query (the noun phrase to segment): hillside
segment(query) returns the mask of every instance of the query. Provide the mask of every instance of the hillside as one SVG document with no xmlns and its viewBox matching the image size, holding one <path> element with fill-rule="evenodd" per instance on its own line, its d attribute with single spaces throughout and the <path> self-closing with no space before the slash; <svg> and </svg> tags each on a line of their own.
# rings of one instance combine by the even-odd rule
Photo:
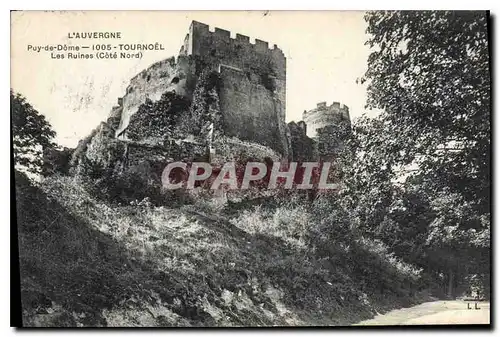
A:
<svg viewBox="0 0 500 337">
<path fill-rule="evenodd" d="M 92 197 L 76 178 L 54 176 L 35 186 L 19 173 L 16 179 L 22 298 L 24 326 L 232 326 L 345 325 L 371 318 L 377 312 L 417 303 L 418 272 L 387 255 L 364 239 L 353 242 L 331 242 L 328 256 L 320 253 L 319 245 L 313 247 L 310 233 L 314 232 L 313 216 L 306 207 L 289 202 L 287 206 L 278 202 L 265 208 L 246 203 L 232 204 L 217 208 L 195 204 L 175 208 L 153 206 L 146 200 L 128 205 L 110 204 Z"/>
<path fill-rule="evenodd" d="M 54 71 L 25 73 L 10 90 L 12 163 L 15 174 L 15 207 L 11 243 L 19 243 L 19 275 L 12 264 L 13 277 L 20 276 L 24 326 L 62 327 L 135 326 L 277 326 L 346 325 L 385 322 L 411 324 L 466 321 L 466 315 L 480 322 L 486 314 L 459 310 L 449 304 L 414 305 L 432 299 L 451 301 L 462 298 L 491 301 L 492 212 L 490 14 L 485 11 L 369 11 L 357 14 L 325 12 L 325 20 L 312 20 L 319 26 L 282 29 L 284 46 L 261 41 L 280 25 L 267 11 L 252 29 L 239 26 L 242 34 L 196 21 L 198 14 L 182 14 L 182 20 L 191 21 L 187 34 L 167 42 L 178 44 L 151 58 L 142 56 L 143 43 L 130 48 L 143 61 L 95 70 L 79 67 L 67 68 L 19 64 L 17 69 L 46 69 Z M 102 62 L 119 41 L 109 41 L 85 52 Z M 39 33 L 33 19 L 26 13 L 16 20 L 24 36 Z M 160 18 L 162 35 L 180 31 L 180 21 Z M 341 29 L 324 29 L 324 22 L 341 23 Z M 297 16 L 286 19 L 288 23 L 304 22 Z M 23 45 L 18 54 L 34 52 Z M 159 29 L 153 25 L 142 25 L 151 28 L 153 37 Z M 314 35 L 313 49 L 304 47 Z M 351 33 L 364 26 L 353 41 Z M 320 64 L 315 64 L 314 56 L 322 55 Z M 143 68 L 129 80 L 128 73 Z M 19 288 L 13 278 L 13 295 Z M 175 56 L 160 60 L 172 51 Z M 147 46 L 158 46 L 152 39 Z"/>
</svg>

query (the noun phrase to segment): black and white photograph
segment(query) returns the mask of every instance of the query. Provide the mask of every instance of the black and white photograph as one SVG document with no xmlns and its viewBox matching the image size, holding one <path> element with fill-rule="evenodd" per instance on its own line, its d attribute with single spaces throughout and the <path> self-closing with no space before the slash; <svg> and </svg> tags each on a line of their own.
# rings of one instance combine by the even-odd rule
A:
<svg viewBox="0 0 500 337">
<path fill-rule="evenodd" d="M 492 18 L 488 10 L 382 10 L 350 11 L 321 10 L 175 11 L 49 11 L 19 10 L 10 12 L 11 266 L 19 280 L 11 283 L 11 326 L 27 328 L 249 328 L 348 327 L 363 331 L 375 327 L 416 327 L 491 328 L 492 260 L 491 220 L 492 216 Z"/>
</svg>

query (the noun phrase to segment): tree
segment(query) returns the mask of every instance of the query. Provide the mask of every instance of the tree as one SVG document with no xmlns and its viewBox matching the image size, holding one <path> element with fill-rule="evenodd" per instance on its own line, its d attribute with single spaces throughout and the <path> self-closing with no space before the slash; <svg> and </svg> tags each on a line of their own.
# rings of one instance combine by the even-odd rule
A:
<svg viewBox="0 0 500 337">
<path fill-rule="evenodd" d="M 490 81 L 487 24 L 486 12 L 445 12 L 405 11 L 400 12 L 371 12 L 366 15 L 370 37 L 367 43 L 374 50 L 369 57 L 369 66 L 364 79 L 368 81 L 368 107 L 384 110 L 381 120 L 397 141 L 386 145 L 393 152 L 391 161 L 399 165 L 409 165 L 418 162 L 421 171 L 436 184 L 436 188 L 451 187 L 454 192 L 463 193 L 467 200 L 475 200 L 481 211 L 489 210 L 490 156 Z"/>
<path fill-rule="evenodd" d="M 29 172 L 37 174 L 41 172 L 43 161 L 43 151 L 56 146 L 52 141 L 56 134 L 49 123 L 42 114 L 40 114 L 20 93 L 14 93 L 11 89 L 10 93 L 12 124 L 13 147 L 15 167 Z"/>
<path fill-rule="evenodd" d="M 380 201 L 372 213 L 368 227 L 372 230 L 388 219 L 410 240 L 410 232 L 406 226 L 411 218 L 389 216 L 390 205 L 396 201 L 407 202 L 412 193 L 395 194 L 393 186 L 406 181 L 405 189 L 417 189 L 424 197 L 420 203 L 426 213 L 419 225 L 425 228 L 425 263 L 428 267 L 449 272 L 449 284 L 459 270 L 479 273 L 478 264 L 489 265 L 490 189 L 490 78 L 487 23 L 488 18 L 486 12 L 424 11 L 379 11 L 366 13 L 368 44 L 372 51 L 368 60 L 368 70 L 362 80 L 367 81 L 368 96 L 367 107 L 383 111 L 379 117 L 371 121 L 362 121 L 357 128 L 358 157 L 362 157 L 363 164 L 354 178 L 358 188 L 371 186 L 370 193 L 374 201 Z"/>
<path fill-rule="evenodd" d="M 334 124 L 330 125 L 317 129 L 318 155 L 323 159 L 328 159 L 335 158 L 343 149 L 345 140 L 349 137 L 351 130 L 351 124 L 349 120 L 339 120 Z"/>
</svg>

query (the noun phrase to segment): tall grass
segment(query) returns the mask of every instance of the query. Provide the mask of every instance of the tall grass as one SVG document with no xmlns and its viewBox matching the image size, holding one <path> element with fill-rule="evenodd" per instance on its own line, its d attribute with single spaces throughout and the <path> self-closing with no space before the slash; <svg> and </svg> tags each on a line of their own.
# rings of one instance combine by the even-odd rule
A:
<svg viewBox="0 0 500 337">
<path fill-rule="evenodd" d="M 198 204 L 181 206 L 157 206 L 145 199 L 121 205 L 94 197 L 83 181 L 74 178 L 53 176 L 47 179 L 38 187 L 23 179 L 16 180 L 17 187 L 23 306 L 26 324 L 33 326 L 183 326 L 286 325 L 349 324 L 369 317 L 379 309 L 373 288 L 366 285 L 379 269 L 394 277 L 393 290 L 387 285 L 386 297 L 410 296 L 397 291 L 413 271 L 393 260 L 378 245 L 360 240 L 356 247 L 342 239 L 329 246 L 328 254 L 320 254 L 319 243 L 328 244 L 314 235 L 319 223 L 311 208 L 298 202 L 265 204 L 255 206 L 231 204 L 233 211 L 208 207 L 201 210 Z M 379 283 L 383 278 L 373 278 Z M 384 261 L 375 265 L 372 261 Z"/>
</svg>

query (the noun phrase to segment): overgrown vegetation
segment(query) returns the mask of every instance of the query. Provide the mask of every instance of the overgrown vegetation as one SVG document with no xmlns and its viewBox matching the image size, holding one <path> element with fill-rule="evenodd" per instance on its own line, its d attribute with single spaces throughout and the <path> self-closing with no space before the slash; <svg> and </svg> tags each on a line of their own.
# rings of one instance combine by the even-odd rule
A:
<svg viewBox="0 0 500 337">
<path fill-rule="evenodd" d="M 377 118 L 363 118 L 356 123 L 352 139 L 348 143 L 350 150 L 345 153 L 345 182 L 347 187 L 343 194 L 344 208 L 352 210 L 359 228 L 366 235 L 382 240 L 394 253 L 423 268 L 450 297 L 459 295 L 470 286 L 467 280 L 472 275 L 484 281 L 482 288 L 483 296 L 488 297 L 490 266 L 490 110 L 490 75 L 488 46 L 487 17 L 486 12 L 422 11 L 375 11 L 366 14 L 369 38 L 367 43 L 372 49 L 368 62 L 368 70 L 362 80 L 368 83 L 368 107 L 382 110 Z"/>
<path fill-rule="evenodd" d="M 69 177 L 53 177 L 45 180 L 40 187 L 33 186 L 26 178 L 18 177 L 17 186 L 23 302 L 26 325 L 71 326 L 117 325 L 121 326 L 204 325 L 275 325 L 349 324 L 403 303 L 410 304 L 412 299 L 403 292 L 419 274 L 399 274 L 384 252 L 374 250 L 362 241 L 350 248 L 344 237 L 337 237 L 328 254 L 324 256 L 310 245 L 315 239 L 307 234 L 313 226 L 305 209 L 279 205 L 266 211 L 258 208 L 237 215 L 227 208 L 218 214 L 200 212 L 198 207 L 185 206 L 181 208 L 155 207 L 146 201 L 131 205 L 110 205 L 94 197 L 77 181 Z M 385 284 L 383 294 L 359 285 L 368 284 L 377 275 L 377 284 Z M 352 261 L 349 266 L 339 261 Z M 385 276 L 399 275 L 397 279 Z"/>
<path fill-rule="evenodd" d="M 52 141 L 56 134 L 52 129 L 50 123 L 46 120 L 44 115 L 40 114 L 20 93 L 14 93 L 11 89 L 10 94 L 10 98 L 12 125 L 12 133 L 13 151 L 16 167 L 16 169 L 35 174 L 41 173 L 43 164 L 43 160 L 42 155 L 44 150 L 55 148 L 56 144 Z"/>
<path fill-rule="evenodd" d="M 219 98 L 218 93 L 220 83 L 220 79 L 218 74 L 212 71 L 208 67 L 199 74 L 197 83 L 193 93 L 193 100 L 189 110 L 190 118 L 184 120 L 184 125 L 181 125 L 181 129 L 188 133 L 206 138 L 211 131 L 216 130 L 220 130 L 219 123 L 221 123 L 220 116 Z"/>
<path fill-rule="evenodd" d="M 169 91 L 164 93 L 160 99 L 154 102 L 147 98 L 145 103 L 140 105 L 137 112 L 132 115 L 126 132 L 129 138 L 133 140 L 141 140 L 149 138 L 155 138 L 164 139 L 172 134 L 180 118 L 189 111 L 190 102 L 185 97 Z"/>
</svg>

